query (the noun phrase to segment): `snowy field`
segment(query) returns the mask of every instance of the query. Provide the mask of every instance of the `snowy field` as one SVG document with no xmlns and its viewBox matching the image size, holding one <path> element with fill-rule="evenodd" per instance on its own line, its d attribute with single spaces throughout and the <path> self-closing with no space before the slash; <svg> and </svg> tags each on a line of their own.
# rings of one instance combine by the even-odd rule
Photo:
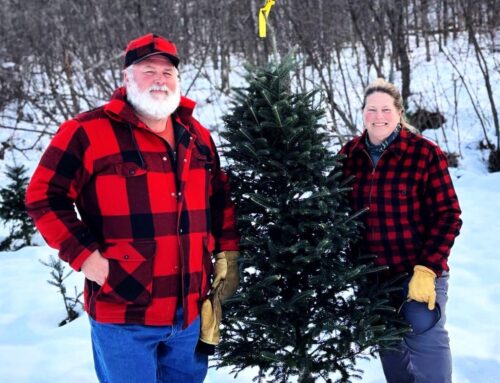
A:
<svg viewBox="0 0 500 383">
<path fill-rule="evenodd" d="M 464 225 L 453 249 L 450 259 L 451 272 L 448 308 L 448 328 L 450 332 L 455 383 L 500 383 L 500 263 L 498 259 L 500 244 L 500 201 L 498 197 L 500 186 L 500 173 L 492 174 L 471 170 L 465 171 L 453 170 L 454 181 L 463 211 Z M 55 251 L 45 246 L 24 248 L 19 252 L 1 253 L 0 281 L 0 369 L 0 382 L 31 383 L 97 383 L 93 370 L 88 319 L 84 316 L 61 328 L 56 325 L 65 315 L 61 296 L 46 282 L 49 270 L 37 260 L 47 260 Z M 252 375 L 250 371 L 241 373 L 236 380 L 225 370 L 210 369 L 206 383 L 251 382 Z M 366 372 L 362 382 L 384 382 L 378 359 L 359 363 Z M 81 275 L 73 273 L 65 284 L 71 292 L 75 284 L 81 289 Z"/>
</svg>

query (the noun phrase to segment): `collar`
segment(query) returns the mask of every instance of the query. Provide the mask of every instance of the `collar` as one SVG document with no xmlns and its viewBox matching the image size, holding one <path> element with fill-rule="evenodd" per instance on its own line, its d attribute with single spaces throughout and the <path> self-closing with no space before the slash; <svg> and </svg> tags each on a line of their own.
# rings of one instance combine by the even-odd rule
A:
<svg viewBox="0 0 500 383">
<path fill-rule="evenodd" d="M 365 137 L 365 144 L 367 148 L 370 153 L 377 153 L 382 154 L 385 150 L 396 138 L 398 136 L 401 129 L 401 125 L 399 124 L 398 124 L 391 134 L 387 137 L 384 141 L 377 145 L 371 143 L 367 134 Z"/>
<path fill-rule="evenodd" d="M 413 134 L 406 129 L 402 128 L 392 142 L 387 146 L 386 150 L 393 153 L 398 157 L 401 158 L 408 147 Z M 347 155 L 350 156 L 357 152 L 364 151 L 368 151 L 366 143 L 367 137 L 367 133 L 366 128 L 361 135 L 355 138 L 351 141 L 352 143 L 351 147 L 347 151 Z"/>
</svg>

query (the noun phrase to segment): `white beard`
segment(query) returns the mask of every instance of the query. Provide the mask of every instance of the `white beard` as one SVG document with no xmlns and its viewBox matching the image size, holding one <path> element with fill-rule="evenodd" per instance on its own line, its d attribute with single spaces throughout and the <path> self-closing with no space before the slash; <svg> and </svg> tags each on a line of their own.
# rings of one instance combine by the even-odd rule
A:
<svg viewBox="0 0 500 383">
<path fill-rule="evenodd" d="M 139 89 L 130 66 L 127 70 L 128 80 L 126 84 L 127 96 L 128 101 L 129 101 L 139 114 L 141 114 L 148 118 L 158 120 L 166 118 L 172 114 L 178 107 L 180 102 L 180 85 L 178 84 L 175 90 L 169 89 L 166 85 L 162 86 L 154 85 L 147 89 L 141 92 Z M 158 100 L 149 93 L 154 90 L 167 91 L 167 98 Z"/>
</svg>

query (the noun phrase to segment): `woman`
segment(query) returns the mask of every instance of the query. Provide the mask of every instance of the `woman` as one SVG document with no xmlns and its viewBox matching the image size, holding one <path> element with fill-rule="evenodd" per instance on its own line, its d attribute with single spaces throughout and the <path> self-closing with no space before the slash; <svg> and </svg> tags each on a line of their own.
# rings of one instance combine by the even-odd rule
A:
<svg viewBox="0 0 500 383">
<path fill-rule="evenodd" d="M 344 163 L 344 175 L 355 175 L 350 201 L 355 211 L 369 206 L 368 212 L 363 216 L 365 228 L 361 245 L 364 253 L 377 255 L 376 264 L 389 266 L 384 278 L 405 272 L 410 276 L 403 282 L 402 314 L 412 327 L 412 331 L 406 335 L 398 351 L 381 352 L 381 360 L 386 378 L 389 383 L 421 382 L 430 383 L 451 382 L 451 357 L 448 334 L 444 327 L 449 270 L 447 259 L 462 222 L 459 217 L 461 212 L 449 173 L 445 156 L 437 145 L 422 137 L 404 118 L 402 97 L 396 87 L 382 79 L 378 79 L 366 88 L 362 110 L 365 130 L 361 136 L 353 139 L 344 146 L 341 152 L 347 156 Z"/>
</svg>

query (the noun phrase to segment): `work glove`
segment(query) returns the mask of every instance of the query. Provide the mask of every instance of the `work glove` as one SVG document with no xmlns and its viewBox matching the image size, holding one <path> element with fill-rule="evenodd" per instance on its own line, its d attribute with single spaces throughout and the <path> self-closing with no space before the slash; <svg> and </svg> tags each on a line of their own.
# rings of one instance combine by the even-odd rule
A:
<svg viewBox="0 0 500 383">
<path fill-rule="evenodd" d="M 222 310 L 221 303 L 233 295 L 237 288 L 239 283 L 239 273 L 237 261 L 239 254 L 237 251 L 226 251 L 216 254 L 214 268 L 214 280 L 212 284 L 212 291 L 209 297 L 202 302 L 201 313 L 201 319 L 200 342 L 214 346 L 220 342 L 220 324 L 222 317 Z"/>
<path fill-rule="evenodd" d="M 220 285 L 220 301 L 223 302 L 235 294 L 239 284 L 239 272 L 238 263 L 239 251 L 224 251 L 216 254 L 214 268 L 214 280 L 212 284 L 212 289 L 217 289 Z"/>
<path fill-rule="evenodd" d="M 201 320 L 200 341 L 207 344 L 215 346 L 220 342 L 220 331 L 219 327 L 222 316 L 221 299 L 220 301 L 221 285 L 213 291 L 213 292 L 203 303 L 201 309 Z"/>
<path fill-rule="evenodd" d="M 435 283 L 436 276 L 435 272 L 425 266 L 419 265 L 414 266 L 414 273 L 409 283 L 408 298 L 419 302 L 428 303 L 428 309 L 432 311 L 435 307 L 436 298 Z"/>
</svg>

